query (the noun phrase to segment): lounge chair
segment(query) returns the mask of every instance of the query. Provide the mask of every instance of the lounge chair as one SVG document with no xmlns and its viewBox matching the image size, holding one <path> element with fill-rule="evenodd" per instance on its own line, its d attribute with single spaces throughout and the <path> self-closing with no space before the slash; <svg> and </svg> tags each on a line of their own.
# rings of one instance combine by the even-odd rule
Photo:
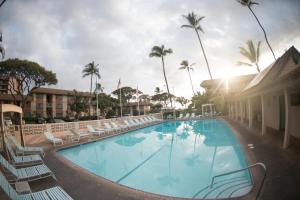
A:
<svg viewBox="0 0 300 200">
<path fill-rule="evenodd" d="M 126 130 L 130 128 L 128 125 L 123 125 L 119 123 L 118 124 L 114 122 L 110 122 L 113 127 L 115 128 L 122 129 Z"/>
<path fill-rule="evenodd" d="M 90 134 L 89 133 L 79 132 L 78 132 L 74 129 L 70 129 L 69 131 L 72 135 L 72 140 L 75 141 L 80 141 L 80 139 L 86 137 L 90 137 Z"/>
<path fill-rule="evenodd" d="M 129 122 L 130 123 L 135 126 L 138 127 L 140 127 L 142 125 L 136 122 L 132 120 L 134 119 L 130 119 L 128 120 Z"/>
<path fill-rule="evenodd" d="M 194 118 L 196 117 L 195 114 L 196 113 L 191 113 L 191 116 L 189 117 Z"/>
<path fill-rule="evenodd" d="M 190 113 L 186 113 L 185 117 L 183 118 L 187 119 L 190 118 Z"/>
<path fill-rule="evenodd" d="M 128 122 L 127 120 L 123 120 L 125 124 L 129 127 L 135 127 L 137 126 L 133 124 Z"/>
<path fill-rule="evenodd" d="M 45 137 L 46 135 L 47 140 L 51 142 L 54 146 L 55 148 L 56 144 L 60 144 L 63 145 L 63 140 L 61 138 L 57 138 L 53 136 L 53 134 L 49 131 L 45 131 L 47 132 L 44 132 Z"/>
<path fill-rule="evenodd" d="M 110 131 L 118 131 L 121 129 L 118 127 L 113 127 L 108 123 L 103 123 L 106 129 Z"/>
<path fill-rule="evenodd" d="M 145 124 L 143 123 L 137 119 L 132 119 L 137 125 L 142 126 Z"/>
<path fill-rule="evenodd" d="M 16 182 L 23 181 L 32 181 L 40 179 L 45 178 L 52 176 L 55 180 L 56 179 L 52 171 L 44 164 L 34 166 L 30 167 L 22 168 L 17 169 L 13 166 L 0 154 L 0 164 L 4 169 L 8 171 L 14 176 L 13 180 Z"/>
<path fill-rule="evenodd" d="M 182 119 L 183 118 L 183 114 L 181 112 L 178 118 L 178 119 Z"/>
<path fill-rule="evenodd" d="M 10 135 L 6 138 L 8 138 L 8 142 L 10 142 L 17 148 L 15 149 L 16 155 L 27 155 L 38 154 L 42 156 L 46 155 L 45 154 L 44 151 L 42 147 L 24 147 L 20 145 L 12 135 Z"/>
<path fill-rule="evenodd" d="M 34 155 L 20 156 L 16 156 L 14 151 L 13 150 L 11 145 L 6 140 L 6 147 L 9 153 L 9 155 L 11 159 L 11 163 L 15 166 L 30 166 L 34 165 L 43 164 L 43 161 L 40 155 Z"/>
<path fill-rule="evenodd" d="M 99 130 L 95 130 L 91 125 L 87 125 L 88 132 L 91 134 L 100 136 L 105 133 L 105 131 Z"/>
<path fill-rule="evenodd" d="M 62 188 L 58 186 L 43 190 L 42 191 L 34 192 L 27 194 L 17 194 L 16 190 L 12 187 L 2 173 L 1 171 L 0 173 L 0 185 L 1 187 L 9 198 L 13 200 L 72 200 L 72 199 Z"/>
</svg>

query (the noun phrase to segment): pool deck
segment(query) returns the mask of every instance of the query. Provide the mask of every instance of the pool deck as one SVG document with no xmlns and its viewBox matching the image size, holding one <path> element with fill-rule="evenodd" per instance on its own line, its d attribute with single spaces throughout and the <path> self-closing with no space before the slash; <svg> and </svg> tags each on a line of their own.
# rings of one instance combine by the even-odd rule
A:
<svg viewBox="0 0 300 200">
<path fill-rule="evenodd" d="M 271 133 L 261 136 L 259 130 L 250 130 L 236 122 L 225 119 L 234 131 L 243 149 L 249 164 L 257 162 L 262 162 L 266 164 L 268 170 L 267 177 L 261 198 L 263 200 L 287 200 L 300 199 L 300 144 L 299 140 L 293 139 L 292 145 L 286 150 L 282 149 L 282 138 L 276 133 Z M 165 199 L 174 200 L 179 198 L 164 197 L 139 191 L 116 184 L 110 181 L 97 176 L 84 170 L 58 155 L 55 151 L 52 150 L 46 153 L 45 162 L 47 165 L 56 175 L 57 179 L 57 183 L 51 178 L 30 183 L 33 191 L 36 191 L 59 184 L 70 196 L 76 200 L 84 199 L 127 200 L 155 199 L 153 200 Z M 0 188 L 0 200 L 8 199 Z M 253 195 L 242 198 L 234 198 L 237 199 L 253 199 Z M 249 148 L 247 144 L 253 144 L 254 148 Z"/>
</svg>

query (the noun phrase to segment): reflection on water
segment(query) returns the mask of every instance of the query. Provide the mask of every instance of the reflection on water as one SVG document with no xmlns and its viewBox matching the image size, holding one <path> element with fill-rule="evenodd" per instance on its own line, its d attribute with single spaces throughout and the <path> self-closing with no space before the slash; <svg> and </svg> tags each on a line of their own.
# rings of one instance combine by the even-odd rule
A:
<svg viewBox="0 0 300 200">
<path fill-rule="evenodd" d="M 239 146 L 234 136 L 226 124 L 218 120 L 205 120 L 202 121 L 168 122 L 134 131 L 100 141 L 60 151 L 60 154 L 82 167 L 98 175 L 127 186 L 146 191 L 159 194 L 192 198 L 200 189 L 209 185 L 212 176 L 218 174 L 228 171 L 239 169 L 247 165 Z M 248 172 L 241 175 L 248 178 Z"/>
</svg>

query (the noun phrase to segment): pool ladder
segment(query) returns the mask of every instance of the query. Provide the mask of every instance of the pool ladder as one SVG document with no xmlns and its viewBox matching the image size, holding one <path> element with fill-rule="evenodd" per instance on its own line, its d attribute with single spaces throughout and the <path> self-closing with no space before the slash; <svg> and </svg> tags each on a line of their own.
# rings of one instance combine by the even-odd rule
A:
<svg viewBox="0 0 300 200">
<path fill-rule="evenodd" d="M 252 188 L 253 183 L 252 176 L 250 179 L 250 184 L 248 179 L 242 176 L 241 177 L 237 177 L 226 179 L 216 182 L 215 179 L 219 177 L 225 176 L 238 173 L 244 171 L 248 170 L 252 168 L 259 167 L 263 170 L 263 175 L 255 198 L 256 200 L 259 198 L 265 181 L 267 169 L 264 163 L 259 162 L 254 164 L 253 164 L 241 169 L 228 172 L 213 176 L 210 185 L 202 189 L 196 193 L 193 197 L 193 199 L 199 198 L 202 199 L 212 199 L 223 198 L 221 199 L 233 197 L 234 193 L 238 192 L 240 190 L 247 189 L 250 191 L 251 187 Z M 251 172 L 250 175 L 251 177 Z M 227 197 L 226 195 L 227 192 Z"/>
</svg>

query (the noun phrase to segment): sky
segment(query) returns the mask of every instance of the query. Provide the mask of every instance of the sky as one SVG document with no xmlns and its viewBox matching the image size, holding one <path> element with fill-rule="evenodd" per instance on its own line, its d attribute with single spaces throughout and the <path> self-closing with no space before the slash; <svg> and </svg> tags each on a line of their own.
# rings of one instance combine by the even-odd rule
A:
<svg viewBox="0 0 300 200">
<path fill-rule="evenodd" d="M 154 45 L 163 45 L 167 48 L 172 48 L 174 53 L 165 57 L 166 72 L 171 92 L 178 96 L 192 97 L 192 92 L 187 71 L 178 70 L 181 60 L 187 60 L 191 63 L 196 63 L 192 76 L 193 83 L 196 91 L 203 91 L 200 86 L 201 82 L 209 78 L 204 58 L 195 33 L 192 29 L 184 29 L 179 27 L 187 21 L 181 16 L 193 11 L 200 16 L 206 16 L 200 23 L 205 33 L 199 33 L 211 68 L 213 78 L 224 78 L 236 75 L 256 73 L 256 68 L 236 66 L 237 61 L 247 61 L 240 55 L 238 47 L 245 46 L 246 41 L 250 39 L 256 44 L 262 40 L 259 66 L 263 69 L 274 61 L 265 41 L 263 33 L 252 14 L 246 7 L 242 7 L 236 0 L 136 0 L 53 0 L 49 1 L 41 0 L 8 0 L 0 9 L 0 29 L 3 34 L 3 45 L 6 51 L 6 59 L 11 58 L 25 59 L 34 61 L 56 73 L 58 80 L 58 84 L 50 87 L 65 89 L 76 89 L 82 91 L 89 91 L 90 78 L 82 78 L 81 71 L 85 65 L 92 61 L 99 64 L 101 77 L 100 81 L 106 93 L 110 93 L 117 88 L 117 84 L 120 77 L 123 86 L 137 87 L 146 94 L 153 94 L 156 86 L 166 91 L 160 58 L 150 58 L 149 53 Z M 260 5 L 252 7 L 265 29 L 272 47 L 277 57 L 281 56 L 285 51 L 293 45 L 300 50 L 300 0 L 257 0 Z"/>
</svg>

